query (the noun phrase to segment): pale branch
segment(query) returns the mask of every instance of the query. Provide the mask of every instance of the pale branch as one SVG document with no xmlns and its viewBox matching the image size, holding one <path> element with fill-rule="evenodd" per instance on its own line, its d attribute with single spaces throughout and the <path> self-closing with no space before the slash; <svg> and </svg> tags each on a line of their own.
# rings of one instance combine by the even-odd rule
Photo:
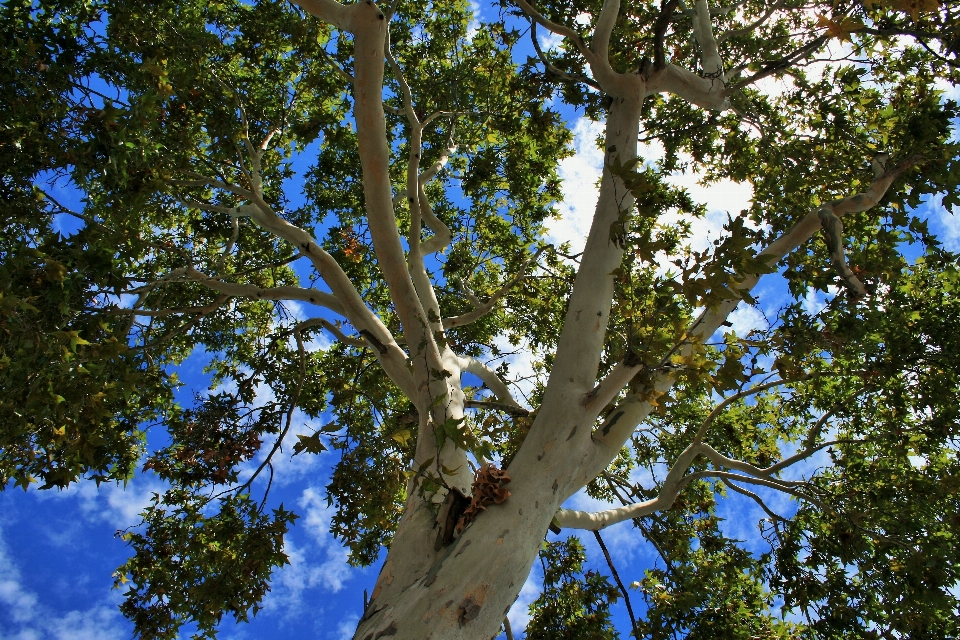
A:
<svg viewBox="0 0 960 640">
<path fill-rule="evenodd" d="M 551 32 L 571 40 L 592 66 L 594 61 L 600 61 L 591 48 L 587 46 L 580 34 L 572 28 L 555 23 L 547 19 L 529 3 L 525 0 L 516 0 L 516 4 L 533 20 L 538 24 Z"/>
<path fill-rule="evenodd" d="M 439 252 L 446 248 L 452 242 L 452 234 L 448 226 L 435 215 L 425 191 L 426 184 L 439 174 L 440 170 L 445 166 L 451 156 L 456 150 L 458 146 L 454 143 L 455 129 L 455 120 L 450 126 L 447 141 L 447 146 L 438 159 L 429 169 L 418 176 L 416 180 L 420 219 L 424 222 L 434 235 L 422 242 L 420 246 L 421 256 Z"/>
<path fill-rule="evenodd" d="M 525 277 L 527 268 L 536 261 L 546 248 L 542 247 L 522 264 L 517 274 L 505 283 L 484 303 L 479 304 L 472 310 L 458 316 L 443 319 L 443 328 L 448 329 L 466 325 L 479 319 L 492 311 L 500 300 L 509 293 L 512 288 Z"/>
<path fill-rule="evenodd" d="M 591 48 L 599 59 L 599 61 L 612 71 L 612 69 L 609 64 L 609 58 L 610 38 L 620 12 L 620 0 L 604 0 L 599 16 L 598 16 L 591 41 Z"/>
<path fill-rule="evenodd" d="M 467 300 L 475 307 L 479 307 L 484 304 L 467 285 L 461 280 L 455 283 L 460 289 L 464 295 Z"/>
<path fill-rule="evenodd" d="M 450 157 L 456 150 L 459 146 L 453 143 L 454 127 L 451 125 L 451 130 L 448 136 L 448 145 L 439 158 L 425 171 L 420 174 L 417 181 L 418 188 L 422 188 L 431 180 L 438 175 L 440 171 L 447 163 Z M 393 199 L 393 203 L 395 207 L 399 207 L 402 202 L 407 198 L 408 190 L 405 188 L 398 190 Z M 446 115 L 454 112 L 437 112 Z M 427 123 L 428 118 L 423 123 Z"/>
<path fill-rule="evenodd" d="M 856 442 L 849 440 L 837 440 L 806 448 L 783 460 L 766 468 L 759 468 L 749 463 L 724 456 L 705 443 L 695 440 L 679 456 L 669 471 L 658 496 L 648 501 L 598 513 L 562 510 L 558 514 L 559 526 L 586 529 L 601 528 L 627 519 L 644 516 L 670 507 L 683 486 L 696 479 L 707 477 L 716 477 L 766 486 L 802 497 L 818 504 L 813 498 L 796 490 L 803 482 L 774 479 L 770 478 L 776 473 L 808 458 L 820 450 L 835 444 Z M 619 419 L 626 418 L 626 424 L 639 423 L 652 409 L 649 402 L 634 401 L 619 404 L 605 422 L 606 427 L 602 426 L 594 435 L 596 445 L 602 445 L 610 430 Z M 742 472 L 751 475 L 746 476 L 715 470 L 700 472 L 685 476 L 686 471 L 698 455 L 704 455 L 715 465 Z M 596 466 L 594 462 L 594 468 L 585 468 L 584 472 L 589 476 L 602 474 L 602 468 L 594 473 Z M 620 430 L 632 432 L 634 427 L 629 426 Z M 612 456 L 608 455 L 601 459 L 608 463 Z M 622 443 L 618 437 L 613 440 L 618 443 L 616 451 Z M 627 411 L 633 410 L 633 415 L 626 416 Z M 607 449 L 613 448 L 607 442 Z"/>
<path fill-rule="evenodd" d="M 395 58 L 391 50 L 389 29 L 387 28 L 385 48 L 385 56 L 390 66 L 396 80 L 400 88 L 400 95 L 406 117 L 411 125 L 419 128 L 421 124 L 414 108 L 412 93 L 411 89 L 401 68 Z M 419 153 L 419 148 L 414 152 L 412 149 L 411 153 Z"/>
<path fill-rule="evenodd" d="M 789 494 L 812 503 L 823 510 L 825 505 L 817 498 L 794 487 L 806 485 L 808 483 L 793 483 L 789 484 L 769 478 L 751 476 L 716 470 L 707 470 L 693 473 L 683 479 L 688 483 L 697 480 L 710 478 L 754 484 Z"/>
<path fill-rule="evenodd" d="M 642 368 L 643 364 L 629 364 L 625 361 L 616 364 L 596 387 L 584 396 L 583 405 L 589 410 L 594 410 L 598 413 L 618 396 L 621 391 L 636 375 Z"/>
<path fill-rule="evenodd" d="M 698 454 L 698 448 L 691 444 L 680 454 L 668 472 L 658 495 L 650 500 L 600 512 L 593 512 L 559 509 L 554 519 L 560 528 L 568 528 L 598 530 L 625 520 L 644 516 L 671 507 L 682 488 L 690 481 L 685 481 L 684 474 Z"/>
<path fill-rule="evenodd" d="M 324 328 L 329 332 L 341 343 L 351 346 L 363 348 L 370 346 L 378 347 L 367 340 L 349 337 L 334 323 L 322 318 L 313 318 L 301 322 L 297 325 L 301 332 L 307 329 L 318 326 Z"/>
<path fill-rule="evenodd" d="M 692 104 L 708 110 L 721 111 L 728 109 L 730 105 L 729 97 L 730 91 L 725 89 L 723 82 L 717 82 L 717 78 L 707 78 L 672 63 L 667 63 L 664 68 L 649 77 L 647 87 L 650 92 L 667 92 L 677 96 Z"/>
<path fill-rule="evenodd" d="M 382 103 L 385 49 L 388 29 L 384 16 L 374 4 L 350 4 L 350 10 L 356 13 L 353 20 L 354 46 L 354 114 L 367 220 L 376 256 L 409 345 L 423 344 L 427 350 L 424 364 L 427 368 L 442 369 L 439 349 L 428 326 L 428 317 L 412 278 L 398 228 L 392 201 L 389 167 L 391 154 L 386 135 L 386 122 Z M 420 407 L 429 402 L 429 393 L 423 393 L 413 401 Z M 357 322 L 352 323 L 361 330 Z"/>
<path fill-rule="evenodd" d="M 704 77 L 719 79 L 721 83 L 725 82 L 722 59 L 719 53 L 717 40 L 714 36 L 710 12 L 707 0 L 695 0 L 694 7 L 693 32 L 701 51 L 701 65 Z"/>
<path fill-rule="evenodd" d="M 296 4 L 312 15 L 324 21 L 332 24 L 342 31 L 352 32 L 352 20 L 356 5 L 346 6 L 334 0 L 294 0 L 294 4 Z"/>
<path fill-rule="evenodd" d="M 459 362 L 461 371 L 469 373 L 479 378 L 492 391 L 499 402 L 518 409 L 524 410 L 512 396 L 506 383 L 501 379 L 497 373 L 475 358 L 467 356 L 465 357 L 459 357 Z"/>
<path fill-rule="evenodd" d="M 175 179 L 170 181 L 173 186 L 196 187 L 215 187 L 242 197 L 247 199 L 251 199 L 255 196 L 251 190 L 227 183 L 215 178 L 203 177 L 192 178 L 194 179 Z"/>
<path fill-rule="evenodd" d="M 721 478 L 722 483 L 727 487 L 734 491 L 750 498 L 759 505 L 761 509 L 765 512 L 770 519 L 783 522 L 787 522 L 787 520 L 770 509 L 757 494 L 744 488 L 740 487 L 730 480 L 726 478 Z"/>
<path fill-rule="evenodd" d="M 708 444 L 702 442 L 692 445 L 696 453 L 704 455 L 715 465 L 751 474 L 756 477 L 768 477 L 779 471 L 805 459 L 815 452 L 810 450 L 804 450 L 795 455 L 768 468 L 759 468 L 750 463 L 723 455 Z M 800 484 L 796 482 L 784 480 L 777 480 L 786 486 Z"/>
<path fill-rule="evenodd" d="M 337 74 L 352 85 L 354 81 L 354 77 L 341 67 L 340 65 L 325 49 L 321 48 L 320 50 L 328 63 L 332 66 Z"/>
<path fill-rule="evenodd" d="M 561 70 L 551 63 L 542 50 L 536 34 L 537 26 L 537 22 L 531 19 L 531 39 L 535 50 L 539 58 L 548 72 L 553 74 L 563 80 L 574 82 L 581 82 L 599 90 L 600 88 L 599 84 L 593 80 L 585 76 L 573 75 Z"/>
<path fill-rule="evenodd" d="M 563 509 L 559 509 L 554 519 L 558 526 L 565 528 L 599 530 L 623 521 L 646 516 L 671 508 L 680 492 L 685 486 L 697 480 L 712 478 L 758 485 L 777 490 L 811 502 L 822 509 L 822 503 L 816 498 L 796 489 L 792 486 L 767 478 L 761 478 L 715 470 L 706 470 L 680 477 L 668 485 L 669 476 L 657 497 L 643 502 L 596 512 Z"/>
<path fill-rule="evenodd" d="M 530 411 L 521 407 L 501 402 L 490 401 L 464 400 L 464 408 L 500 411 L 521 417 L 529 415 Z"/>
<path fill-rule="evenodd" d="M 259 145 L 254 146 L 249 137 L 249 131 L 244 117 L 245 126 L 247 133 L 243 138 L 243 142 L 247 152 L 251 166 L 247 171 L 253 192 L 262 195 L 262 159 L 268 147 L 270 142 L 280 129 L 273 129 L 266 135 Z M 241 169 L 244 169 L 243 165 L 241 157 Z"/>
<path fill-rule="evenodd" d="M 804 442 L 805 446 L 809 448 L 813 446 L 827 421 L 841 409 L 843 405 L 839 403 L 837 403 L 822 415 L 815 424 L 808 434 Z"/>
<path fill-rule="evenodd" d="M 164 279 L 168 281 L 189 281 L 196 282 L 215 291 L 231 296 L 253 299 L 282 301 L 286 300 L 306 302 L 327 308 L 341 315 L 346 315 L 343 306 L 334 295 L 311 288 L 304 288 L 296 286 L 260 287 L 256 285 L 226 282 L 220 279 L 206 274 L 192 267 L 186 267 L 175 270 Z"/>
<path fill-rule="evenodd" d="M 204 311 L 196 313 L 188 320 L 159 337 L 150 341 L 149 345 L 157 345 L 185 332 L 197 324 L 207 315 L 211 313 L 231 299 L 228 295 L 221 303 L 209 311 Z M 128 335 L 135 324 L 136 316 L 131 314 L 129 325 L 123 335 Z M 142 350 L 147 348 L 149 344 L 145 343 L 137 346 L 129 347 L 133 350 Z"/>
<path fill-rule="evenodd" d="M 592 438 L 596 449 L 597 461 L 593 463 L 598 471 L 604 469 L 617 454 L 627 439 L 656 406 L 656 398 L 668 391 L 673 383 L 672 371 L 656 374 L 653 380 L 653 386 L 632 391 L 608 413 L 602 423 L 593 431 Z"/>
<path fill-rule="evenodd" d="M 742 28 L 729 30 L 724 32 L 717 37 L 717 44 L 722 43 L 728 39 L 751 33 L 763 24 L 781 7 L 781 3 L 777 2 L 770 5 L 766 12 L 758 19 L 752 23 Z"/>
<path fill-rule="evenodd" d="M 611 274 L 621 265 L 624 248 L 610 241 L 610 227 L 619 219 L 621 212 L 633 207 L 633 196 L 620 178 L 609 169 L 618 159 L 622 166 L 636 158 L 642 91 L 631 97 L 615 98 L 611 104 L 605 130 L 605 165 L 601 179 L 599 196 L 580 264 L 569 299 L 544 400 L 545 404 L 567 396 L 582 411 L 581 399 L 595 386 L 614 297 L 614 279 Z"/>
<path fill-rule="evenodd" d="M 766 257 L 770 265 L 775 263 L 810 239 L 822 226 L 819 214 L 820 209 L 826 208 L 839 218 L 846 214 L 865 211 L 873 207 L 882 199 L 893 182 L 921 160 L 921 156 L 915 155 L 907 158 L 874 179 L 866 191 L 831 202 L 810 212 L 790 229 L 784 233 L 758 253 L 758 257 Z M 713 310 L 705 310 L 696 321 L 696 328 L 690 332 L 692 336 L 706 338 L 713 334 L 738 305 L 739 299 L 732 296 Z M 751 291 L 760 279 L 760 275 L 748 275 L 737 288 L 743 291 Z"/>
<path fill-rule="evenodd" d="M 746 3 L 746 0 L 740 0 L 740 1 L 730 5 L 719 7 L 717 7 L 710 9 L 710 15 L 715 17 L 716 16 L 727 15 L 736 10 Z M 684 15 L 692 17 L 694 15 L 693 10 L 688 8 L 683 0 L 680 0 L 679 4 Z"/>
<path fill-rule="evenodd" d="M 407 260 L 407 268 L 420 303 L 426 311 L 428 318 L 433 317 L 439 318 L 439 305 L 434 288 L 425 267 L 421 242 L 421 227 L 425 198 L 419 197 L 422 191 L 419 187 L 419 167 L 422 150 L 422 139 L 424 126 L 420 122 L 414 108 L 412 92 L 403 71 L 391 52 L 389 28 L 385 36 L 384 52 L 394 76 L 400 88 L 400 95 L 407 120 L 410 128 L 407 170 L 407 185 L 417 185 L 417 195 L 407 197 L 410 213 L 410 227 L 408 237 L 409 254 Z M 431 326 L 431 332 L 440 328 Z"/>
<path fill-rule="evenodd" d="M 235 210 L 235 208 L 221 205 L 216 205 L 189 197 L 189 195 L 181 198 L 176 198 L 176 202 L 186 207 L 199 209 L 207 211 L 213 211 L 230 215 Z"/>
<path fill-rule="evenodd" d="M 864 297 L 867 293 L 865 287 L 846 262 L 843 244 L 843 225 L 839 218 L 828 208 L 824 207 L 818 210 L 817 214 L 821 221 L 825 239 L 833 266 L 844 283 L 857 297 Z"/>
<path fill-rule="evenodd" d="M 192 198 L 187 197 L 182 199 L 176 199 L 183 206 L 224 213 L 230 216 L 231 220 L 231 235 L 220 255 L 220 259 L 217 262 L 217 267 L 221 269 L 224 265 L 227 257 L 232 251 L 239 236 L 239 217 L 247 217 L 248 215 L 240 211 L 243 207 L 227 207 L 208 203 L 196 200 Z"/>
<path fill-rule="evenodd" d="M 452 235 L 448 226 L 436 216 L 427 198 L 423 185 L 419 185 L 418 190 L 419 199 L 421 206 L 421 212 L 424 220 L 429 228 L 434 232 L 433 236 L 425 240 L 421 245 L 422 254 L 426 255 L 439 252 L 446 248 L 452 242 Z"/>
<path fill-rule="evenodd" d="M 753 75 L 727 87 L 726 94 L 729 95 L 760 80 L 785 70 L 796 62 L 821 46 L 829 40 L 829 36 L 820 35 L 791 53 L 777 60 L 767 62 L 758 72 Z"/>
<path fill-rule="evenodd" d="M 399 347 L 389 331 L 377 315 L 368 308 L 351 281 L 334 258 L 320 246 L 309 233 L 281 218 L 263 198 L 246 190 L 242 190 L 246 198 L 253 200 L 255 204 L 237 206 L 231 214 L 247 216 L 261 228 L 297 247 L 300 255 L 309 258 L 333 293 L 327 294 L 328 308 L 346 317 L 361 334 L 368 333 L 368 341 L 377 347 L 378 357 L 388 375 L 412 401 L 418 397 L 417 388 L 407 367 L 407 354 Z M 195 182 L 219 188 L 223 185 L 230 191 L 239 189 L 215 179 L 203 178 Z M 312 302 L 307 295 L 306 302 Z"/>
<path fill-rule="evenodd" d="M 589 47 L 581 36 L 572 28 L 557 24 L 547 19 L 525 0 L 516 0 L 516 4 L 536 23 L 554 33 L 571 40 L 588 63 L 597 86 L 608 95 L 633 101 L 641 98 L 644 91 L 645 78 L 635 73 L 617 73 L 613 68 L 607 55 L 610 35 L 619 13 L 619 0 L 605 0 L 596 24 L 592 38 L 595 48 Z"/>
<path fill-rule="evenodd" d="M 217 263 L 218 269 L 222 269 L 226 261 L 226 259 L 232 252 L 239 237 L 239 221 L 237 216 L 231 216 L 231 235 L 226 245 L 221 253 L 220 258 Z"/>
</svg>

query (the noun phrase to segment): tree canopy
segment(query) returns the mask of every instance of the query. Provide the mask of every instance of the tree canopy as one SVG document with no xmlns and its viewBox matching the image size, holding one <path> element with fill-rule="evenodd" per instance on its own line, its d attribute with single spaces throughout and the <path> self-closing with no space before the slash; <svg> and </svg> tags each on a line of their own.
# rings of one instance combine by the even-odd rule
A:
<svg viewBox="0 0 960 640">
<path fill-rule="evenodd" d="M 490 638 L 539 555 L 545 567 L 544 592 L 534 605 L 528 638 L 617 637 L 608 613 L 614 600 L 633 597 L 633 627 L 619 633 L 644 638 L 922 638 L 959 636 L 960 437 L 960 276 L 956 258 L 929 229 L 927 210 L 960 206 L 956 103 L 944 94 L 960 80 L 960 8 L 938 0 L 797 1 L 502 0 L 478 11 L 467 2 L 202 1 L 6 0 L 0 9 L 0 114 L 0 488 L 60 489 L 78 481 L 126 482 L 140 469 L 165 481 L 139 526 L 122 533 L 132 557 L 115 575 L 140 638 L 176 638 L 183 624 L 211 638 L 226 614 L 242 621 L 258 610 L 297 515 L 269 497 L 277 457 L 337 451 L 325 497 L 336 510 L 330 527 L 360 566 L 386 558 L 356 636 Z M 563 194 L 558 164 L 574 152 L 563 108 L 605 125 L 597 210 L 583 250 L 549 240 Z M 583 570 L 584 546 L 573 537 L 542 544 L 546 529 L 594 531 L 629 520 L 660 556 L 644 575 L 622 581 Z M 697 236 L 708 210 L 670 177 L 683 170 L 752 187 L 750 208 L 731 212 L 718 237 Z M 760 504 L 765 553 L 753 553 L 725 534 L 716 505 L 733 493 Z M 758 282 L 782 295 L 763 326 L 739 336 L 727 320 L 735 309 L 758 304 Z M 211 385 L 178 402 L 177 366 L 198 349 L 210 355 Z M 612 507 L 596 513 L 560 507 L 580 490 Z M 518 351 L 533 363 L 521 380 L 509 357 Z M 303 418 L 323 421 L 316 433 L 296 432 Z M 792 497 L 784 514 L 768 503 L 777 493 Z M 657 145 L 658 157 L 638 156 L 638 142 Z"/>
</svg>

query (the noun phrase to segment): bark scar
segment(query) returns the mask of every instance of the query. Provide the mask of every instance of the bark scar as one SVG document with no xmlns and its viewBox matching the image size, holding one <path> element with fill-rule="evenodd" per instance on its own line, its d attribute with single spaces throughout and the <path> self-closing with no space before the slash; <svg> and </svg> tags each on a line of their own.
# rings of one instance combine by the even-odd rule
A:
<svg viewBox="0 0 960 640">
<path fill-rule="evenodd" d="M 626 412 L 622 411 L 617 412 L 604 428 L 602 429 L 602 433 L 604 436 L 608 435 L 609 431 L 624 414 Z"/>
</svg>

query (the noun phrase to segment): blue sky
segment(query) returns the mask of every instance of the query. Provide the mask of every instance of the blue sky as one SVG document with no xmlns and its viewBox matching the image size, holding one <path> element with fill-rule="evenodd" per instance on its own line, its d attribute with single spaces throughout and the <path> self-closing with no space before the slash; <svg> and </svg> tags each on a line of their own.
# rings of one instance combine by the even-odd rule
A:
<svg viewBox="0 0 960 640">
<path fill-rule="evenodd" d="M 112 572 L 127 558 L 127 547 L 114 533 L 139 521 L 138 514 L 161 485 L 153 474 L 139 474 L 125 487 L 81 483 L 61 492 L 9 489 L 0 493 L 0 640 L 100 640 L 131 637 L 133 626 L 118 613 L 121 592 L 112 588 Z M 301 516 L 288 536 L 286 550 L 292 563 L 277 572 L 262 611 L 248 624 L 223 623 L 221 637 L 230 640 L 310 637 L 324 640 L 349 638 L 361 612 L 364 590 L 371 590 L 378 568 L 356 569 L 346 565 L 346 551 L 328 532 L 330 513 L 323 495 L 335 453 L 289 457 L 290 446 L 280 462 L 270 501 L 291 507 Z M 602 165 L 602 156 L 593 143 L 602 128 L 569 109 L 561 111 L 575 133 L 576 154 L 561 164 L 566 199 L 558 205 L 564 219 L 551 224 L 549 231 L 553 242 L 571 241 L 575 251 L 586 235 L 595 199 L 593 185 Z M 703 187 L 694 174 L 677 174 L 672 181 L 689 189 L 695 198 L 708 204 L 710 215 L 693 225 L 698 243 L 705 244 L 717 236 L 728 211 L 735 214 L 747 206 L 751 196 L 750 186 L 728 182 Z M 626 522 L 604 531 L 604 537 L 625 583 L 639 580 L 654 560 L 653 549 Z M 731 319 L 739 335 L 764 324 L 764 315 L 772 319 L 785 298 L 774 277 L 760 286 L 758 307 L 739 308 Z M 720 512 L 727 534 L 740 539 L 756 539 L 756 523 L 764 514 L 747 498 L 735 497 L 721 503 Z M 932 227 L 952 250 L 960 249 L 960 224 L 935 201 L 924 206 Z M 537 562 L 510 616 L 518 632 L 526 622 L 526 606 L 537 597 L 542 579 Z M 184 395 L 205 386 L 205 353 L 195 353 L 177 372 L 185 384 Z M 592 535 L 582 535 L 592 568 L 608 573 Z M 793 510 L 790 501 L 781 495 L 767 493 L 768 504 L 786 514 Z M 567 503 L 576 508 L 603 508 L 580 493 Z M 529 359 L 515 355 L 512 365 L 517 376 L 530 366 Z M 620 628 L 625 630 L 627 618 L 622 602 L 613 609 Z M 295 418 L 300 433 L 309 433 L 321 425 Z M 655 160 L 660 151 L 654 144 L 641 150 L 647 160 Z M 806 300 L 812 309 L 823 304 L 823 296 Z M 642 610 L 639 593 L 634 592 L 634 609 Z M 293 201 L 298 195 L 293 180 L 288 195 Z"/>
</svg>

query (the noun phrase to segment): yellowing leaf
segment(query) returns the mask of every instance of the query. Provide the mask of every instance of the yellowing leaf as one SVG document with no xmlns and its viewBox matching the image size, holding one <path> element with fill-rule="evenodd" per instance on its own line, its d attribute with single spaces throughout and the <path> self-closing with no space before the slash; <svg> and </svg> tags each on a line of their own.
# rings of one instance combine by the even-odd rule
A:
<svg viewBox="0 0 960 640">
<path fill-rule="evenodd" d="M 390 436 L 392 440 L 405 447 L 412 436 L 412 435 L 409 429 L 404 429 L 395 433 Z"/>
<path fill-rule="evenodd" d="M 821 14 L 818 14 L 817 26 L 822 28 L 825 27 L 829 36 L 843 40 L 850 41 L 850 33 L 864 28 L 863 22 L 856 18 L 846 17 L 838 22 L 832 20 Z"/>
</svg>

